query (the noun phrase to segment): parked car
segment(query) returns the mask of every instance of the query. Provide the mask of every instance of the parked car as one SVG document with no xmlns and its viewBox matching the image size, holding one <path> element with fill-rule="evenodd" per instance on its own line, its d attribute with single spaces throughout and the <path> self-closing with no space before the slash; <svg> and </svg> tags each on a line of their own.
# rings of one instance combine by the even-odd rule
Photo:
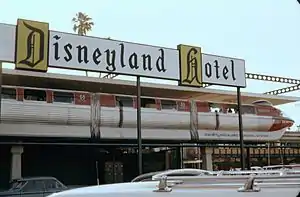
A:
<svg viewBox="0 0 300 197">
<path fill-rule="evenodd" d="M 53 177 L 27 177 L 29 178 L 24 178 L 12 180 L 10 189 L 5 191 L 0 192 L 0 197 L 44 197 L 56 192 L 59 192 L 68 189 L 65 185 L 55 178 Z"/>
</svg>

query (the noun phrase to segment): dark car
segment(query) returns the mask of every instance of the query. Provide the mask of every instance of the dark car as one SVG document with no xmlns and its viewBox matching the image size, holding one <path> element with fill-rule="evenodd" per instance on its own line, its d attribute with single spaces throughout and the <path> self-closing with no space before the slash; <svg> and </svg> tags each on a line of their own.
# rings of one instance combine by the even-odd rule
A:
<svg viewBox="0 0 300 197">
<path fill-rule="evenodd" d="M 59 192 L 67 189 L 67 187 L 62 183 L 55 178 L 53 177 L 31 177 L 29 178 L 24 178 L 13 180 L 11 181 L 11 185 L 10 189 L 6 191 L 0 192 L 0 197 L 44 197 L 56 192 Z"/>
</svg>

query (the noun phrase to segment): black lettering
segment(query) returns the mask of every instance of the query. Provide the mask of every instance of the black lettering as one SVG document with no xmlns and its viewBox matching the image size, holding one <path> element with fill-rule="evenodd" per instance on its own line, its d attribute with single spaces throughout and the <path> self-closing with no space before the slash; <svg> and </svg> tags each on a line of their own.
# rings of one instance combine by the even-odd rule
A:
<svg viewBox="0 0 300 197">
<path fill-rule="evenodd" d="M 111 71 L 111 72 L 116 70 L 115 61 L 116 55 L 116 51 L 114 50 L 110 51 L 108 48 L 106 51 L 105 49 L 106 57 L 106 63 L 108 66 L 107 65 L 106 70 Z"/>
<path fill-rule="evenodd" d="M 26 50 L 27 57 L 24 59 L 18 62 L 26 65 L 32 68 L 34 67 L 44 60 L 45 56 L 44 51 L 45 46 L 44 41 L 45 43 L 44 38 L 45 36 L 43 31 L 34 27 L 30 25 L 25 22 L 23 22 L 24 26 L 30 30 L 32 30 L 31 31 L 27 37 L 26 46 L 27 44 Z M 35 46 L 36 44 L 36 40 L 38 39 L 40 44 L 39 46 Z M 36 56 L 35 52 L 39 52 L 38 53 Z M 21 52 L 25 52 L 25 51 L 23 51 Z"/>
<path fill-rule="evenodd" d="M 228 77 L 228 71 L 229 71 L 226 65 L 223 69 L 223 76 L 227 81 Z"/>
<path fill-rule="evenodd" d="M 122 67 L 126 67 L 126 64 L 124 62 L 124 57 L 125 55 L 124 54 L 125 48 L 123 43 L 120 44 L 121 48 L 121 57 L 120 62 L 121 60 L 121 65 Z"/>
<path fill-rule="evenodd" d="M 137 55 L 138 54 L 134 53 L 130 55 L 129 60 L 129 65 L 131 69 L 138 69 L 139 68 L 137 60 Z"/>
<path fill-rule="evenodd" d="M 205 66 L 205 74 L 209 79 L 212 75 L 212 71 L 211 64 L 210 63 L 206 63 Z"/>
<path fill-rule="evenodd" d="M 148 70 L 151 71 L 152 70 L 151 61 L 151 57 L 148 53 L 148 55 L 144 54 L 142 56 L 143 68 L 144 70 Z"/>
<path fill-rule="evenodd" d="M 58 42 L 56 42 L 52 45 L 54 45 L 54 56 L 55 60 L 59 60 L 60 59 L 59 52 L 59 46 Z M 52 37 L 56 40 L 60 40 L 58 39 L 62 38 L 57 35 L 56 35 Z"/>
<path fill-rule="evenodd" d="M 98 64 L 102 61 L 97 59 L 100 58 L 102 54 L 99 49 L 98 47 L 93 53 L 93 61 L 96 63 L 94 64 L 100 65 Z"/>
<path fill-rule="evenodd" d="M 75 47 L 78 49 L 78 62 L 81 63 L 84 61 L 84 63 L 88 64 L 87 63 L 89 62 L 88 57 L 88 50 L 86 46 L 77 45 L 79 46 Z M 84 54 L 83 55 L 83 59 L 82 56 L 82 50 Z"/>
<path fill-rule="evenodd" d="M 158 58 L 156 62 L 156 67 L 159 72 L 166 72 L 165 66 L 164 63 L 164 51 L 163 49 L 159 49 L 159 50 L 161 53 L 161 54 Z"/>
<path fill-rule="evenodd" d="M 72 46 L 69 42 L 68 44 L 64 46 L 64 49 L 67 55 L 63 58 L 68 62 L 72 59 L 72 54 L 70 50 L 72 49 Z"/>
<path fill-rule="evenodd" d="M 219 68 L 218 61 L 216 60 L 214 61 L 215 65 L 214 67 L 216 68 L 216 78 L 219 79 L 220 77 L 219 72 Z"/>
<path fill-rule="evenodd" d="M 236 80 L 235 73 L 234 61 L 232 59 L 231 61 L 231 65 L 232 77 L 234 81 Z"/>
</svg>

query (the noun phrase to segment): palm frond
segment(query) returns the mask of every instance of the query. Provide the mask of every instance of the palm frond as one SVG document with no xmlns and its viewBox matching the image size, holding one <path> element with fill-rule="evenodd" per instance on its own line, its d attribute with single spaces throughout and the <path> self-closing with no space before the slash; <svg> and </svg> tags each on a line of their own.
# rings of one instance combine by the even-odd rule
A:
<svg viewBox="0 0 300 197">
<path fill-rule="evenodd" d="M 85 16 L 86 15 L 82 12 L 78 12 L 78 16 L 76 17 L 80 18 L 84 18 Z"/>
<path fill-rule="evenodd" d="M 72 20 L 72 22 L 78 22 L 77 18 L 73 17 Z"/>
<path fill-rule="evenodd" d="M 76 32 L 78 28 L 79 27 L 75 24 L 74 23 L 73 30 L 75 32 Z"/>
</svg>

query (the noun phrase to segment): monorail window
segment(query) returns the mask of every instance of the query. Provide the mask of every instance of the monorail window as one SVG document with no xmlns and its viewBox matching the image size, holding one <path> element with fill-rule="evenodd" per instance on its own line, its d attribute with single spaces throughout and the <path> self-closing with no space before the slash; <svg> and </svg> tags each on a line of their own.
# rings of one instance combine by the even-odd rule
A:
<svg viewBox="0 0 300 197">
<path fill-rule="evenodd" d="M 133 99 L 132 97 L 118 96 L 117 95 L 116 100 L 119 102 L 117 102 L 119 106 L 126 107 L 133 107 Z"/>
<path fill-rule="evenodd" d="M 12 88 L 2 88 L 2 99 L 14 99 L 15 101 L 16 97 L 16 89 Z"/>
<path fill-rule="evenodd" d="M 255 108 L 252 106 L 242 106 L 242 113 L 245 114 L 255 114 Z"/>
<path fill-rule="evenodd" d="M 226 113 L 237 113 L 238 109 L 237 111 L 237 105 L 227 105 L 226 109 L 225 107 Z"/>
<path fill-rule="evenodd" d="M 24 98 L 25 100 L 38 101 L 46 101 L 46 92 L 42 90 L 26 89 L 24 91 Z"/>
<path fill-rule="evenodd" d="M 222 109 L 220 105 L 218 104 L 213 103 L 209 103 L 209 107 L 211 112 L 222 112 Z"/>
<path fill-rule="evenodd" d="M 177 109 L 177 105 L 176 101 L 170 100 L 161 100 L 161 109 L 171 109 L 176 110 Z"/>
<path fill-rule="evenodd" d="M 260 100 L 252 102 L 252 104 L 257 105 L 273 106 L 274 105 L 270 102 L 265 100 Z"/>
<path fill-rule="evenodd" d="M 141 107 L 144 108 L 156 108 L 156 104 L 155 99 L 149 98 L 141 98 Z"/>
<path fill-rule="evenodd" d="M 74 103 L 74 97 L 73 93 L 65 92 L 54 91 L 53 94 L 53 102 L 68 103 Z"/>
</svg>

